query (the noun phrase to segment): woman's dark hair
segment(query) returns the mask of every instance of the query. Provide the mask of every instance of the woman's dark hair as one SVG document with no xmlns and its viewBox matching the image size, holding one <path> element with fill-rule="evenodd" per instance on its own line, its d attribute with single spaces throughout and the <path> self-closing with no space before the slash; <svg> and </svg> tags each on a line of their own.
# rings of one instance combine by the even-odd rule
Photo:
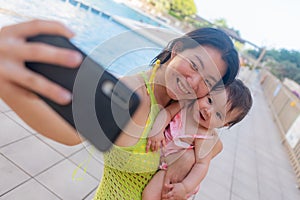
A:
<svg viewBox="0 0 300 200">
<path fill-rule="evenodd" d="M 213 47 L 219 50 L 222 54 L 222 58 L 228 66 L 227 70 L 225 74 L 222 78 L 216 85 L 215 87 L 225 87 L 231 83 L 235 78 L 238 73 L 239 69 L 239 59 L 237 51 L 235 49 L 232 41 L 227 34 L 222 31 L 218 29 L 212 28 L 201 28 L 190 32 L 182 36 L 171 41 L 151 62 L 151 66 L 159 59 L 162 64 L 168 61 L 171 57 L 171 53 L 172 49 L 177 42 L 180 41 L 182 42 L 182 46 L 181 50 L 183 50 L 197 47 L 199 45 L 208 45 Z"/>
</svg>

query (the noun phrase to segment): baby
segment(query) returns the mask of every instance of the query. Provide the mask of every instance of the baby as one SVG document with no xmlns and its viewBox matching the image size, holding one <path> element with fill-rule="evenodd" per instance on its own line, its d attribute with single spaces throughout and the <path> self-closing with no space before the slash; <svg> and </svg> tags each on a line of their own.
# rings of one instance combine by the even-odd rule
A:
<svg viewBox="0 0 300 200">
<path fill-rule="evenodd" d="M 196 193 L 201 182 L 207 174 L 211 159 L 221 152 L 222 148 L 222 144 L 214 128 L 230 127 L 239 122 L 247 115 L 252 105 L 252 99 L 250 91 L 241 80 L 236 79 L 233 83 L 226 87 L 225 90 L 218 91 L 214 91 L 202 98 L 187 103 L 182 106 L 177 102 L 171 104 L 159 113 L 149 135 L 146 150 L 157 151 L 161 146 L 161 161 L 160 170 L 156 173 L 143 191 L 143 200 L 152 199 L 150 200 L 172 197 L 185 199 Z M 163 185 L 165 172 L 170 164 L 178 158 L 178 153 L 190 148 L 194 149 L 196 162 L 188 174 L 182 182 L 173 184 Z M 162 194 L 163 187 L 168 189 L 167 193 Z"/>
</svg>

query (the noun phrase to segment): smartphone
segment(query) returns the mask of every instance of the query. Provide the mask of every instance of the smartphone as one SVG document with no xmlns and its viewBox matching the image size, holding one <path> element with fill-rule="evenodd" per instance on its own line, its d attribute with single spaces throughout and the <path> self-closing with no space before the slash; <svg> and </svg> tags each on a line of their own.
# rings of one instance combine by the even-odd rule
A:
<svg viewBox="0 0 300 200">
<path fill-rule="evenodd" d="M 84 137 L 88 140 L 100 151 L 107 151 L 115 141 L 138 107 L 140 102 L 138 95 L 113 75 L 105 70 L 101 65 L 93 60 L 66 38 L 61 36 L 53 35 L 38 35 L 27 39 L 28 42 L 41 42 L 63 48 L 75 50 L 81 53 L 84 59 L 79 68 L 73 69 L 46 63 L 26 62 L 25 64 L 29 69 L 46 77 L 52 81 L 71 91 L 73 95 L 71 103 L 67 105 L 60 105 L 43 96 L 38 95 L 64 119 L 71 125 Z"/>
</svg>

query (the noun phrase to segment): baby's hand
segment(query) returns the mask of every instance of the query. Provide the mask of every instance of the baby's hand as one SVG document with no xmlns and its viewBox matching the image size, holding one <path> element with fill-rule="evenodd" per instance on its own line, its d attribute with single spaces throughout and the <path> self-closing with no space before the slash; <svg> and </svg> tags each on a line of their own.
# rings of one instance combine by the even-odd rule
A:
<svg viewBox="0 0 300 200">
<path fill-rule="evenodd" d="M 177 183 L 173 184 L 169 184 L 170 191 L 167 193 L 162 195 L 162 199 L 164 200 L 171 199 L 181 200 L 185 200 L 189 197 L 188 196 L 187 192 L 184 186 L 184 184 L 180 183 Z"/>
<path fill-rule="evenodd" d="M 165 147 L 166 144 L 164 135 L 163 133 L 158 133 L 160 134 L 157 134 L 153 136 L 149 137 L 147 141 L 146 152 L 150 151 L 148 150 L 151 149 L 153 151 L 158 151 L 161 146 L 164 147 Z"/>
</svg>

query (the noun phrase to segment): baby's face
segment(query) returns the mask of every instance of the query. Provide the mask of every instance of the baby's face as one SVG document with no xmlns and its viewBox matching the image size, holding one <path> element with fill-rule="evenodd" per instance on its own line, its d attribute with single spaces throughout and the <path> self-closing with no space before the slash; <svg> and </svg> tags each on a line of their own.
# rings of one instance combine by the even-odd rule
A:
<svg viewBox="0 0 300 200">
<path fill-rule="evenodd" d="M 208 129 L 219 128 L 224 126 L 235 118 L 237 114 L 234 109 L 232 112 L 228 112 L 229 108 L 228 104 L 227 103 L 227 97 L 225 89 L 224 91 L 212 92 L 208 95 L 195 101 L 193 107 L 193 119 L 202 126 Z"/>
</svg>

